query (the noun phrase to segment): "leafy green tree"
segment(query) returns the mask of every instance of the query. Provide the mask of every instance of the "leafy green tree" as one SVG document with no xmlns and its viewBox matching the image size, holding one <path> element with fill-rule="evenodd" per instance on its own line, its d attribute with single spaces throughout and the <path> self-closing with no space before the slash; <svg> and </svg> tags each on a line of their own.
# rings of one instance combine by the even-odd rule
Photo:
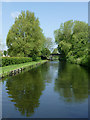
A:
<svg viewBox="0 0 90 120">
<path fill-rule="evenodd" d="M 47 59 L 50 55 L 51 51 L 53 47 L 53 43 L 54 44 L 52 40 L 52 38 L 48 37 L 43 39 L 44 40 L 43 43 L 41 54 L 42 59 Z"/>
<path fill-rule="evenodd" d="M 55 36 L 55 40 L 58 45 L 58 49 L 60 53 L 61 53 L 65 56 L 64 58 L 73 63 L 75 63 L 85 65 L 87 66 L 88 64 L 88 44 L 87 46 L 88 40 L 88 24 L 84 22 L 80 21 L 75 21 L 72 20 L 68 21 L 63 24 L 61 24 L 59 29 L 54 32 Z"/>
<path fill-rule="evenodd" d="M 0 52 L 2 49 L 2 41 L 0 37 Z"/>
<path fill-rule="evenodd" d="M 59 56 L 53 55 L 51 59 L 54 60 L 58 60 L 59 58 Z M 53 54 L 58 54 L 59 52 L 58 53 L 58 48 L 55 48 L 52 53 Z"/>
<path fill-rule="evenodd" d="M 53 54 L 57 54 L 58 53 L 58 49 L 56 48 L 55 48 L 52 53 Z"/>
<path fill-rule="evenodd" d="M 50 55 L 51 52 L 50 51 L 48 48 L 43 48 L 41 52 L 42 59 L 47 59 Z"/>
<path fill-rule="evenodd" d="M 88 26 L 88 66 L 90 69 L 90 26 Z"/>
<path fill-rule="evenodd" d="M 8 48 L 8 54 L 11 56 L 19 56 L 24 57 L 22 56 L 27 57 L 31 56 L 35 55 L 33 56 L 38 56 L 42 53 L 41 52 L 44 36 L 42 32 L 42 29 L 40 27 L 39 19 L 35 17 L 34 13 L 30 12 L 27 9 L 26 13 L 25 11 L 22 11 L 20 15 L 16 18 L 14 23 L 10 29 L 8 33 L 6 41 Z"/>
<path fill-rule="evenodd" d="M 64 55 L 64 59 L 66 59 L 66 57 L 65 57 L 69 50 L 70 50 L 71 46 L 70 42 L 69 41 L 71 40 L 72 30 L 73 24 L 73 20 L 69 20 L 71 21 L 68 21 L 64 23 L 61 24 L 59 29 L 54 31 L 55 39 L 55 41 L 58 45 L 58 51 L 62 54 Z"/>
<path fill-rule="evenodd" d="M 51 51 L 53 47 L 54 43 L 53 44 L 52 38 L 48 37 L 46 39 L 45 37 L 43 44 L 43 48 L 46 48 L 50 50 Z"/>
<path fill-rule="evenodd" d="M 4 55 L 6 56 L 7 55 L 7 51 L 5 49 L 4 51 Z"/>
<path fill-rule="evenodd" d="M 3 56 L 3 52 L 1 50 L 0 52 L 0 56 Z"/>
</svg>

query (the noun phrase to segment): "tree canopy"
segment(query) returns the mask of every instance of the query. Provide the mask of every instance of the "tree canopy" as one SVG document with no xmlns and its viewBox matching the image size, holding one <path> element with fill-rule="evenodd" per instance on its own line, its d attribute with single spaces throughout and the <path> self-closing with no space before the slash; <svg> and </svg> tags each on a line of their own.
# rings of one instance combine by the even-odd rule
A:
<svg viewBox="0 0 90 120">
<path fill-rule="evenodd" d="M 47 59 L 50 55 L 51 52 L 50 51 L 48 48 L 43 48 L 41 52 L 42 59 Z"/>
<path fill-rule="evenodd" d="M 88 62 L 88 45 L 87 47 L 88 39 L 88 24 L 84 22 L 80 21 L 75 21 L 71 20 L 66 22 L 62 24 L 61 24 L 59 29 L 54 31 L 55 36 L 55 40 L 58 45 L 58 49 L 60 53 L 64 54 L 65 57 L 64 58 L 69 61 L 73 63 L 81 64 L 86 65 Z"/>
<path fill-rule="evenodd" d="M 56 48 L 55 48 L 52 53 L 53 54 L 57 54 L 58 53 L 58 49 Z"/>
<path fill-rule="evenodd" d="M 43 44 L 43 48 L 46 48 L 50 50 L 51 51 L 53 47 L 54 43 L 53 44 L 52 38 L 48 37 L 46 39 L 45 37 Z"/>
<path fill-rule="evenodd" d="M 16 18 L 14 23 L 11 27 L 8 33 L 6 41 L 8 48 L 8 54 L 11 56 L 27 57 L 32 56 L 39 56 L 41 53 L 43 43 L 45 38 L 42 30 L 40 27 L 40 23 L 38 18 L 36 18 L 33 12 L 25 11 L 27 12 L 23 11 L 22 11 L 20 15 Z"/>
</svg>

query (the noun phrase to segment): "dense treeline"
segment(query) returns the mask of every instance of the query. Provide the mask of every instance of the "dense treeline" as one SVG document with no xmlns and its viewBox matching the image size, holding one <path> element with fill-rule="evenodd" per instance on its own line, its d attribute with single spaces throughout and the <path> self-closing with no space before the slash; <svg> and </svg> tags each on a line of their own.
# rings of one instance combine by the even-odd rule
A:
<svg viewBox="0 0 90 120">
<path fill-rule="evenodd" d="M 64 55 L 64 59 L 71 62 L 72 63 L 80 64 L 83 65 L 88 66 L 88 24 L 84 22 L 80 21 L 75 21 L 72 20 L 68 21 L 64 23 L 61 24 L 59 29 L 54 31 L 55 36 L 55 40 L 58 45 L 58 49 L 60 53 Z"/>
<path fill-rule="evenodd" d="M 88 66 L 90 69 L 90 25 L 88 28 Z"/>
<path fill-rule="evenodd" d="M 34 59 L 38 56 L 42 56 L 43 52 L 44 51 L 48 49 L 49 52 L 49 47 L 52 42 L 52 39 L 50 38 L 46 38 L 43 33 L 42 28 L 41 30 L 39 19 L 35 17 L 34 13 L 27 11 L 22 11 L 20 15 L 16 18 L 14 23 L 10 29 L 8 33 L 6 41 L 8 49 L 8 55 L 10 55 L 12 57 L 32 57 Z"/>
<path fill-rule="evenodd" d="M 50 54 L 50 50 L 52 47 L 52 39 L 50 38 L 46 38 L 43 33 L 42 28 L 41 30 L 39 19 L 35 17 L 34 13 L 27 11 L 22 11 L 20 15 L 16 18 L 14 23 L 8 33 L 6 41 L 8 49 L 8 55 L 10 55 L 10 57 L 32 57 L 33 60 L 37 60 L 35 59 L 39 56 L 41 56 L 41 58 L 47 59 Z M 54 31 L 55 37 L 55 41 L 58 45 L 58 50 L 63 56 L 64 60 L 66 60 L 70 62 L 87 66 L 88 64 L 88 24 L 84 22 L 80 21 L 75 21 L 71 20 L 61 24 L 59 29 Z M 55 50 L 54 52 L 56 52 Z"/>
</svg>

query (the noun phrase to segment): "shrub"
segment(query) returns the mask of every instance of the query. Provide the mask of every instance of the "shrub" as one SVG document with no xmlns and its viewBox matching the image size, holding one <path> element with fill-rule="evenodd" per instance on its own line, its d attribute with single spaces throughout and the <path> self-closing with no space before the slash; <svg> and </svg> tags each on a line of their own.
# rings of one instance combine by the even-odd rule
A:
<svg viewBox="0 0 90 120">
<path fill-rule="evenodd" d="M 11 65 L 24 63 L 29 62 L 33 61 L 32 60 L 32 58 L 28 57 L 2 57 L 2 63 L 0 63 L 0 66 L 3 66 L 1 67 Z"/>
<path fill-rule="evenodd" d="M 36 60 L 37 61 L 41 60 L 41 57 L 37 57 Z"/>
</svg>

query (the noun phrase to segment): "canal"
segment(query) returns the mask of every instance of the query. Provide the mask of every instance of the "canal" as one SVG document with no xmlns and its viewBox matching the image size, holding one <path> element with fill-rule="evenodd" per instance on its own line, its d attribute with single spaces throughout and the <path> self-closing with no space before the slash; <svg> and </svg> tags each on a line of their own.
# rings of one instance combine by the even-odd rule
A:
<svg viewBox="0 0 90 120">
<path fill-rule="evenodd" d="M 26 72 L 21 73 L 15 76 L 9 77 L 3 80 L 2 81 L 2 114 L 3 118 L 88 118 L 88 72 L 82 67 L 81 66 L 67 63 L 55 61 L 51 61 L 51 62 L 46 63 Z"/>
</svg>

